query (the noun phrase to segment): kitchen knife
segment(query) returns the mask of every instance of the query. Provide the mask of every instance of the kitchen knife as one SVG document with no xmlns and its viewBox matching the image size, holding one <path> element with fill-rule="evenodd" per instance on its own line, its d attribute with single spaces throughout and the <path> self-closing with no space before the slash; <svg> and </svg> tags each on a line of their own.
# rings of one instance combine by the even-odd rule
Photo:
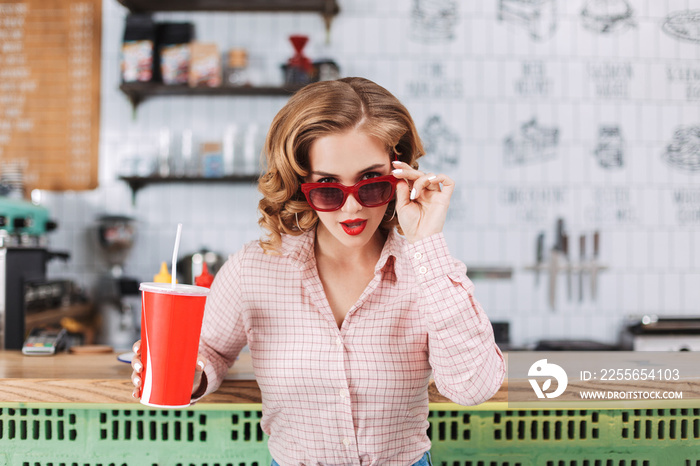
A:
<svg viewBox="0 0 700 466">
<path fill-rule="evenodd" d="M 556 291 L 558 270 L 559 266 L 558 262 L 560 253 L 554 247 L 551 252 L 549 264 L 549 300 L 550 308 L 553 312 L 556 307 Z"/>
<path fill-rule="evenodd" d="M 537 238 L 536 249 L 536 253 L 535 284 L 539 287 L 541 268 L 543 264 L 544 260 L 543 253 L 544 255 L 544 244 L 545 234 L 544 232 L 540 232 Z"/>
<path fill-rule="evenodd" d="M 572 294 L 572 270 L 570 258 L 569 253 L 569 238 L 565 231 L 562 235 L 562 241 L 563 255 L 566 260 L 566 277 L 567 295 L 567 299 L 571 302 Z"/>
<path fill-rule="evenodd" d="M 557 279 L 559 272 L 560 265 L 559 264 L 559 258 L 563 251 L 564 220 L 560 218 L 557 220 L 556 231 L 556 237 L 555 244 L 550 254 L 549 275 L 549 303 L 552 311 L 556 310 L 556 295 Z"/>
<path fill-rule="evenodd" d="M 583 279 L 585 264 L 585 258 L 586 236 L 581 234 L 579 240 L 579 246 L 580 260 L 578 292 L 579 292 L 579 302 L 583 302 L 584 292 L 583 288 L 583 284 L 584 278 Z"/>
<path fill-rule="evenodd" d="M 554 249 L 562 253 L 564 249 L 563 243 L 565 234 L 564 231 L 564 221 L 562 218 L 558 218 L 556 225 L 556 232 Z"/>
<path fill-rule="evenodd" d="M 598 258 L 599 256 L 599 240 L 600 236 L 598 231 L 595 231 L 593 237 L 593 257 L 591 263 L 591 291 L 592 299 L 596 301 L 597 295 L 597 278 L 599 270 Z"/>
</svg>

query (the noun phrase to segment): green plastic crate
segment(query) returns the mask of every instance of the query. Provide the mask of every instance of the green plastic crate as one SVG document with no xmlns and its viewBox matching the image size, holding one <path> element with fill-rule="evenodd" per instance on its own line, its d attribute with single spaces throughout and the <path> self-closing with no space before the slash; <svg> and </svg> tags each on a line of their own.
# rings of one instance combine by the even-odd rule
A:
<svg viewBox="0 0 700 466">
<path fill-rule="evenodd" d="M 260 428 L 261 411 L 133 410 L 10 408 L 0 408 L 0 466 L 155 466 L 165 465 L 188 466 L 268 466 L 272 460 L 267 448 L 267 437 Z"/>
<path fill-rule="evenodd" d="M 536 411 L 522 410 L 490 411 L 431 411 L 429 415 L 429 433 L 432 443 L 432 454 L 435 466 L 676 466 L 700 466 L 700 409 L 657 409 L 653 410 L 568 410 Z"/>
<path fill-rule="evenodd" d="M 201 407 L 179 410 L 124 409 L 121 405 L 93 405 L 88 407 L 65 405 L 18 405 L 0 408 L 0 466 L 267 466 L 272 461 L 267 448 L 267 437 L 260 428 L 260 405 L 245 405 L 246 409 L 236 411 Z M 434 466 L 700 466 L 700 409 L 606 410 L 531 411 L 527 410 L 470 410 L 448 411 L 431 409 L 428 420 Z"/>
</svg>

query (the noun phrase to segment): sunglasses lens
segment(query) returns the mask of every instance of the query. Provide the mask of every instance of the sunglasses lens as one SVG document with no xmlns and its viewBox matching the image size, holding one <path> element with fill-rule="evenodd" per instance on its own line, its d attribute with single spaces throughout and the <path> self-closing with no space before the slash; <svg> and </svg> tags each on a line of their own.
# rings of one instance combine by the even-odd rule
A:
<svg viewBox="0 0 700 466">
<path fill-rule="evenodd" d="M 329 187 L 331 188 L 318 188 L 312 189 L 309 193 L 309 198 L 310 202 L 314 208 L 325 210 L 331 210 L 339 208 L 342 204 L 344 196 L 342 191 L 337 188 Z"/>
<path fill-rule="evenodd" d="M 377 182 L 371 183 L 361 186 L 358 191 L 358 195 L 361 202 L 370 207 L 382 205 L 388 201 L 392 196 L 393 186 L 390 182 L 384 181 L 379 181 Z"/>
</svg>

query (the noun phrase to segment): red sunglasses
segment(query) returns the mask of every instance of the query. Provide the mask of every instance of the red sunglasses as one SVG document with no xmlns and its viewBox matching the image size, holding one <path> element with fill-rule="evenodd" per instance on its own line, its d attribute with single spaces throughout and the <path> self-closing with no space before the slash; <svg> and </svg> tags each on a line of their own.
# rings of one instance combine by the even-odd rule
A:
<svg viewBox="0 0 700 466">
<path fill-rule="evenodd" d="M 392 175 L 386 175 L 360 181 L 353 186 L 348 187 L 339 183 L 301 183 L 301 189 L 310 205 L 315 211 L 328 212 L 338 210 L 343 206 L 350 193 L 364 207 L 378 207 L 387 204 L 394 196 L 396 185 L 400 180 Z"/>
</svg>

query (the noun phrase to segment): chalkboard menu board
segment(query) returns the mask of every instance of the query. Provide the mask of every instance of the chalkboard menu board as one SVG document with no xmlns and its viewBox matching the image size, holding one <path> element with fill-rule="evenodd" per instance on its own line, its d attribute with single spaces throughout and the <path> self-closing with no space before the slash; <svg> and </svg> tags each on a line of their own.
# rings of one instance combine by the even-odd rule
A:
<svg viewBox="0 0 700 466">
<path fill-rule="evenodd" d="M 0 172 L 19 165 L 24 176 L 25 189 L 70 190 L 94 189 L 97 185 L 99 121 L 101 15 L 101 0 L 0 0 Z"/>
</svg>

